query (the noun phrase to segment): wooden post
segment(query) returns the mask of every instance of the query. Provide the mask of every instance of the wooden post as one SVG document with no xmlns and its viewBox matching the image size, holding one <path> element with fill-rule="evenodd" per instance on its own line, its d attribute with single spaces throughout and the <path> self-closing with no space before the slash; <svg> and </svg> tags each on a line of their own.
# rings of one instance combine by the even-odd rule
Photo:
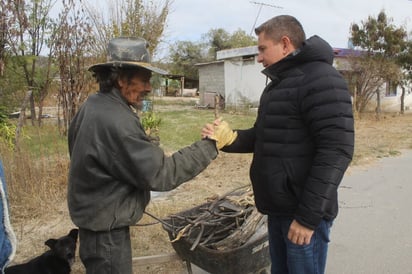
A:
<svg viewBox="0 0 412 274">
<path fill-rule="evenodd" d="M 182 76 L 180 82 L 181 80 L 181 97 L 183 97 L 184 85 L 185 79 L 184 81 L 184 76 Z"/>
<path fill-rule="evenodd" d="M 214 113 L 215 119 L 219 118 L 219 106 L 220 108 L 219 100 L 219 96 L 220 95 L 216 94 L 214 102 L 215 104 L 215 108 Z"/>
</svg>

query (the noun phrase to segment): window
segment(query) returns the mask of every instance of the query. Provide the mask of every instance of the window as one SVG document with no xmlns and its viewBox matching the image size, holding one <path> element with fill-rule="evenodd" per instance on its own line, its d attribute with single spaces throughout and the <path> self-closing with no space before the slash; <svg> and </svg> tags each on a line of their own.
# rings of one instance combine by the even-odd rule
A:
<svg viewBox="0 0 412 274">
<path fill-rule="evenodd" d="M 389 97 L 390 96 L 396 96 L 397 94 L 397 84 L 393 82 L 389 81 L 386 84 L 386 89 L 385 96 Z"/>
</svg>

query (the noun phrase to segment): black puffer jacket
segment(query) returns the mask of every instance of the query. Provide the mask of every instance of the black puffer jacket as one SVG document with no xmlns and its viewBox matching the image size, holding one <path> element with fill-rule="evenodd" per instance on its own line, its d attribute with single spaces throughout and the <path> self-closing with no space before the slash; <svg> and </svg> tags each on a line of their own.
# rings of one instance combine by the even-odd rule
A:
<svg viewBox="0 0 412 274">
<path fill-rule="evenodd" d="M 321 38 L 314 36 L 307 40 L 299 50 L 265 69 L 263 73 L 271 79 L 261 97 L 258 116 L 253 128 L 246 130 L 238 130 L 238 138 L 232 145 L 223 149 L 228 152 L 253 152 L 254 156 L 250 171 L 257 207 L 263 214 L 292 216 L 301 224 L 314 229 L 322 219 L 333 220 L 338 212 L 337 189 L 353 155 L 354 145 L 354 125 L 351 100 L 345 80 L 332 66 L 333 58 L 332 48 Z"/>
</svg>

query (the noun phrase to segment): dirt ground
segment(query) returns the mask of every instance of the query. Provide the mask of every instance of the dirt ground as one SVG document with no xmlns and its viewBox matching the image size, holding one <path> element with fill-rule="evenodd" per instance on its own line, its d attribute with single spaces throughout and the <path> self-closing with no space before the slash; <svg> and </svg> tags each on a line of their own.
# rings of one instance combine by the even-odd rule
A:
<svg viewBox="0 0 412 274">
<path fill-rule="evenodd" d="M 241 186 L 250 185 L 249 170 L 252 154 L 230 154 L 221 152 L 205 171 L 192 180 L 167 193 L 155 194 L 146 210 L 158 218 L 162 218 L 198 205 Z M 18 242 L 17 252 L 13 263 L 23 262 L 47 250 L 43 242 L 50 238 L 56 238 L 67 234 L 73 226 L 69 216 L 65 198 L 53 208 L 45 208 L 41 217 L 36 216 L 31 219 L 19 220 L 13 223 Z M 151 225 L 144 225 L 156 221 L 148 216 L 144 216 L 139 225 L 131 228 L 133 257 L 138 258 L 163 254 L 170 254 L 174 252 L 166 232 L 159 223 Z M 401 140 L 408 143 L 411 149 L 410 137 L 412 116 L 411 115 L 402 119 L 395 117 L 388 117 L 385 126 L 371 122 L 363 122 L 358 124 L 369 131 L 357 132 L 358 136 L 365 134 L 364 138 L 359 136 L 359 140 L 365 139 L 367 141 L 359 141 L 366 151 L 378 150 L 386 151 L 388 146 L 384 144 L 373 148 L 371 144 L 381 144 L 377 141 L 370 141 L 371 136 L 377 136 L 377 140 L 383 140 L 382 135 L 388 135 L 394 140 Z M 134 273 L 155 274 L 180 274 L 187 273 L 187 268 L 182 260 L 175 260 L 169 263 L 158 263 L 142 265 L 134 262 Z M 399 128 L 407 136 L 397 135 L 391 136 L 394 131 L 391 127 L 397 120 L 404 120 Z M 76 274 L 85 273 L 77 254 L 72 273 Z M 369 158 L 367 152 L 359 151 L 363 159 Z M 398 143 L 390 145 L 391 150 L 397 149 Z"/>
<path fill-rule="evenodd" d="M 209 199 L 214 198 L 218 195 L 223 195 L 237 187 L 250 184 L 248 175 L 251 158 L 250 154 L 236 154 L 220 153 L 216 160 L 203 172 L 192 180 L 169 192 L 163 193 L 156 193 L 146 210 L 158 218 L 162 218 L 174 213 L 185 210 L 205 202 Z M 43 216 L 24 221 L 13 226 L 18 240 L 17 252 L 13 263 L 23 262 L 47 250 L 44 242 L 49 238 L 57 238 L 68 233 L 74 226 L 70 220 L 65 199 L 50 212 L 44 212 Z M 162 229 L 161 224 L 145 226 L 136 226 L 131 228 L 133 257 L 140 257 L 174 253 L 166 231 Z M 134 262 L 134 273 L 142 273 L 179 274 L 188 273 L 185 263 L 180 260 L 175 260 L 168 263 L 158 263 L 141 265 Z M 77 255 L 72 274 L 86 273 Z M 155 222 L 153 218 L 146 216 L 138 223 L 145 224 Z"/>
</svg>

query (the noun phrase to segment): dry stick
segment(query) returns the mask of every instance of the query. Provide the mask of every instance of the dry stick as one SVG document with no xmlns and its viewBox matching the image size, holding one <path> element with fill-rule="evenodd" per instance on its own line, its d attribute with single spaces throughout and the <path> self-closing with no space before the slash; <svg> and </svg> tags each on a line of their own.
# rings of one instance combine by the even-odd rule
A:
<svg viewBox="0 0 412 274">
<path fill-rule="evenodd" d="M 214 99 L 215 103 L 215 109 L 214 111 L 215 119 L 218 119 L 219 117 L 219 96 L 217 93 Z"/>
<path fill-rule="evenodd" d="M 227 237 L 221 241 L 214 244 L 214 247 L 219 250 L 226 250 L 232 248 L 233 248 L 239 244 L 239 242 L 243 244 L 242 240 L 247 239 L 249 239 L 256 229 L 260 221 L 263 217 L 263 215 L 258 212 L 256 208 L 255 208 L 252 213 L 242 225 L 238 230 Z"/>
<path fill-rule="evenodd" d="M 203 235 L 204 231 L 204 225 L 201 221 L 200 226 L 201 228 L 199 233 L 196 239 L 193 243 L 191 248 L 189 249 L 192 251 L 196 248 L 200 241 Z"/>
<path fill-rule="evenodd" d="M 208 243 L 212 239 L 216 239 L 216 235 L 222 232 L 230 230 L 234 227 L 238 227 L 239 218 L 242 212 L 245 213 L 245 217 L 250 210 L 245 209 L 238 212 L 233 213 L 229 214 L 215 212 L 215 208 L 221 204 L 218 203 L 223 201 L 225 197 L 246 186 L 242 186 L 228 192 L 212 201 L 209 206 L 202 209 L 205 210 L 197 216 L 184 216 L 174 215 L 175 218 L 186 221 L 188 224 L 185 226 L 179 225 L 179 227 L 172 226 L 172 228 L 178 228 L 174 230 L 174 235 L 178 234 L 172 242 L 177 241 L 183 237 L 189 237 L 195 226 L 200 226 L 200 230 L 195 240 L 192 245 L 191 250 L 194 250 L 199 244 L 203 245 Z M 211 232 L 211 235 L 203 235 L 205 232 L 205 226 L 210 226 L 215 227 L 215 230 Z M 227 224 L 223 224 L 224 219 L 231 219 L 235 218 L 235 223 Z M 218 222 L 212 219 L 215 216 L 220 217 Z M 219 229 L 218 225 L 220 225 L 225 227 Z M 168 227 L 171 227 L 170 223 Z"/>
</svg>

